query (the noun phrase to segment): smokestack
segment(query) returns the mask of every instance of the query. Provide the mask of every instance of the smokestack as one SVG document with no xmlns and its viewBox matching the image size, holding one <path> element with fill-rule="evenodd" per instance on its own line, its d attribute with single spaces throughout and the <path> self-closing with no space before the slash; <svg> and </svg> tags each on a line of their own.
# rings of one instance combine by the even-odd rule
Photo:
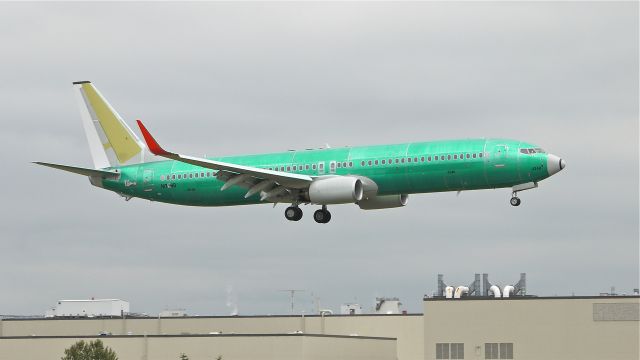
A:
<svg viewBox="0 0 640 360">
<path fill-rule="evenodd" d="M 482 291 L 482 295 L 485 296 L 489 296 L 489 290 L 491 285 L 490 284 L 488 279 L 488 275 L 487 273 L 483 273 L 482 276 L 483 280 Z"/>
</svg>

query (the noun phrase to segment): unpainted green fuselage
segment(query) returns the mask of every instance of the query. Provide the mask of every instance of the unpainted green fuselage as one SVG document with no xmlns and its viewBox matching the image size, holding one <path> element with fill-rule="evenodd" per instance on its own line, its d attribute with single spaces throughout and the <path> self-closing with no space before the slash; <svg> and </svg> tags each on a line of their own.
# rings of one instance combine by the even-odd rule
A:
<svg viewBox="0 0 640 360">
<path fill-rule="evenodd" d="M 308 175 L 312 177 L 332 175 L 353 175 L 367 177 L 378 185 L 378 195 L 405 194 L 473 190 L 509 187 L 520 184 L 539 181 L 548 177 L 546 153 L 524 154 L 518 150 L 525 148 L 536 148 L 533 144 L 513 140 L 499 139 L 436 141 L 386 145 L 334 148 L 212 158 L 211 159 L 235 164 Z M 126 196 L 176 204 L 198 206 L 225 206 L 261 203 L 259 193 L 245 199 L 247 189 L 237 186 L 221 191 L 224 182 L 214 176 L 215 171 L 176 161 L 159 161 L 114 168 L 122 174 L 118 179 L 103 179 L 101 186 Z"/>
</svg>

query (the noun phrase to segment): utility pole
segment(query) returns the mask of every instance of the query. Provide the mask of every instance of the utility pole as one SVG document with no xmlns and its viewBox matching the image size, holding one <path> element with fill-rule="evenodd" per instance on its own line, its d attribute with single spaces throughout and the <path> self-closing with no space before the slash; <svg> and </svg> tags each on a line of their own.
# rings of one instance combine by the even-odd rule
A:
<svg viewBox="0 0 640 360">
<path fill-rule="evenodd" d="M 294 301 L 295 293 L 298 292 L 303 292 L 307 290 L 297 289 L 286 289 L 282 290 L 277 290 L 283 292 L 288 292 L 290 293 L 291 309 L 291 314 L 294 314 Z"/>
</svg>

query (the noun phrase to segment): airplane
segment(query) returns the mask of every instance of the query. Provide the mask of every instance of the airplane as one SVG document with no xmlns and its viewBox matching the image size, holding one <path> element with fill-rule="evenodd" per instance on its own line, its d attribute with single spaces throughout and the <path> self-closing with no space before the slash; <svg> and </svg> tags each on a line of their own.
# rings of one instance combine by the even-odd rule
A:
<svg viewBox="0 0 640 360">
<path fill-rule="evenodd" d="M 94 166 L 87 168 L 41 162 L 34 163 L 89 177 L 91 185 L 118 193 L 127 200 L 139 198 L 157 202 L 194 206 L 228 206 L 269 203 L 275 205 L 279 203 L 292 204 L 285 209 L 286 220 L 298 221 L 304 216 L 300 205 L 314 204 L 321 207 L 312 214 L 315 222 L 326 224 L 332 217 L 326 206 L 340 204 L 355 204 L 365 210 L 394 208 L 406 206 L 409 194 L 505 188 L 511 188 L 510 204 L 518 207 L 521 203 L 518 192 L 536 188 L 539 182 L 561 171 L 566 165 L 564 160 L 531 143 L 506 139 L 473 139 L 421 142 L 385 145 L 311 149 L 275 153 L 205 158 L 191 156 L 164 150 L 141 121 L 136 120 L 144 141 L 143 143 L 90 81 L 72 82 L 80 105 L 82 120 Z"/>
</svg>

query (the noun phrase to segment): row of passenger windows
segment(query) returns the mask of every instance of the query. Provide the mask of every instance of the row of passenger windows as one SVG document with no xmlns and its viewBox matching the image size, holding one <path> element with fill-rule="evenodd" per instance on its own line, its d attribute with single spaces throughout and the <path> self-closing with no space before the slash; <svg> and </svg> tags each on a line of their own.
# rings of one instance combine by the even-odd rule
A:
<svg viewBox="0 0 640 360">
<path fill-rule="evenodd" d="M 207 177 L 208 178 L 215 175 L 216 174 L 209 171 L 207 172 L 182 173 L 167 175 L 161 175 L 160 178 L 161 181 L 170 180 L 193 179 L 194 178 L 203 178 Z"/>
<path fill-rule="evenodd" d="M 324 163 L 321 162 L 317 164 L 305 164 L 270 167 L 266 168 L 269 170 L 285 172 L 298 171 L 318 170 L 316 169 L 324 170 Z M 339 168 L 352 168 L 354 165 L 352 161 L 347 162 L 337 162 L 336 165 Z"/>
<path fill-rule="evenodd" d="M 402 158 L 375 160 L 361 161 L 362 166 L 384 165 L 388 164 L 409 163 L 427 162 L 436 161 L 455 160 L 474 159 L 483 157 L 485 153 L 463 153 L 459 154 L 452 154 L 440 155 Z"/>
<path fill-rule="evenodd" d="M 399 158 L 389 158 L 389 159 L 361 161 L 361 166 L 370 166 L 398 164 L 411 163 L 453 160 L 474 159 L 483 157 L 484 153 L 463 153 L 459 154 L 454 154 Z M 269 167 L 265 169 L 284 172 L 318 170 L 324 171 L 324 162 L 316 164 L 304 164 Z M 215 176 L 214 172 L 209 171 L 205 172 L 180 173 L 159 176 L 161 181 L 204 178 Z M 345 161 L 341 162 L 332 162 L 331 165 L 335 165 L 338 168 L 353 168 L 354 164 L 353 161 Z"/>
</svg>

